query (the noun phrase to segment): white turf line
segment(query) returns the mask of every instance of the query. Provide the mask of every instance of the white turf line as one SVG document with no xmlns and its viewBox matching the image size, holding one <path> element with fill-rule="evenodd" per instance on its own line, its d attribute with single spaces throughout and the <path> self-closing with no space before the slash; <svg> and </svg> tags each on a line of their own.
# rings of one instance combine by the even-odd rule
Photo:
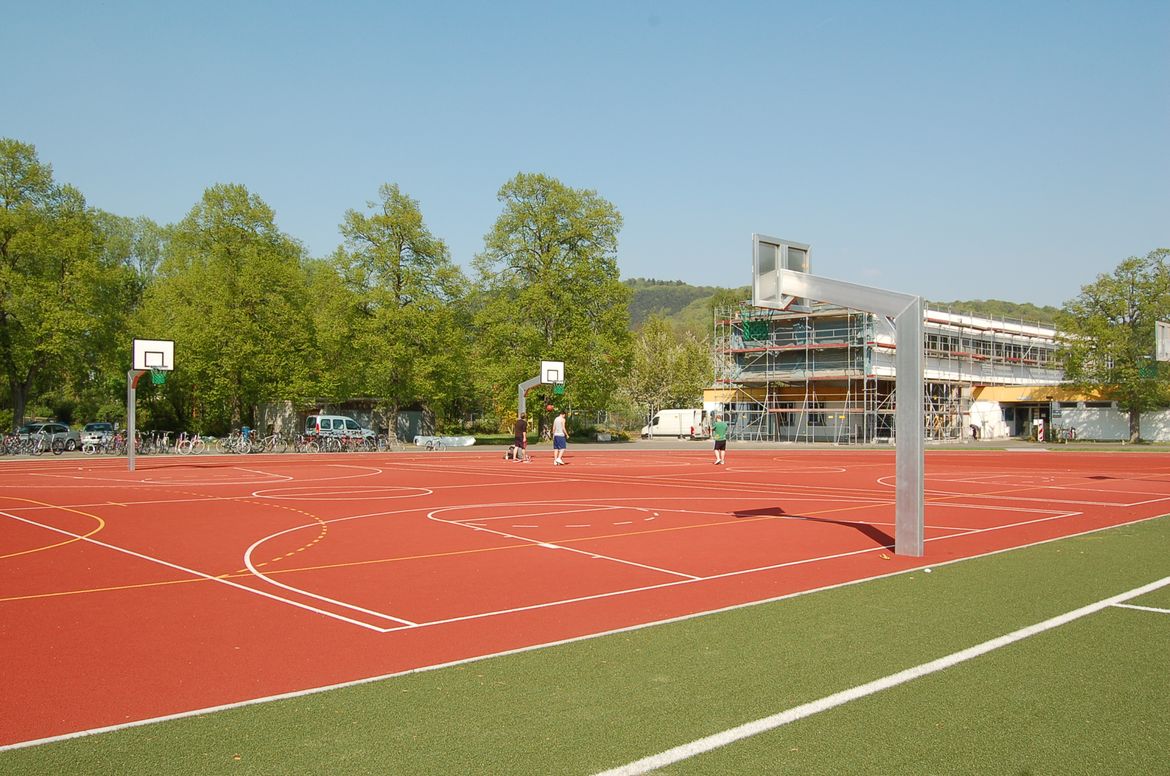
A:
<svg viewBox="0 0 1170 776">
<path fill-rule="evenodd" d="M 646 773 L 808 717 L 844 704 L 950 667 L 1059 626 L 1161 588 L 1170 584 L 1170 576 L 1035 624 L 943 657 L 766 717 L 684 744 L 654 755 L 599 773 L 595 776 L 629 776 Z"/>
</svg>

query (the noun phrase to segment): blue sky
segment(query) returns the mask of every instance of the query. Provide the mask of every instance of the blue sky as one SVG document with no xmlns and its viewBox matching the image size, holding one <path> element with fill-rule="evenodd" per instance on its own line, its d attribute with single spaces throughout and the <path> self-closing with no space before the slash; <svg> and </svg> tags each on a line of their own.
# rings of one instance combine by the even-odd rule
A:
<svg viewBox="0 0 1170 776">
<path fill-rule="evenodd" d="M 175 222 L 215 183 L 241 182 L 275 209 L 280 227 L 322 257 L 339 244 L 338 226 L 347 208 L 363 209 L 382 183 L 394 182 L 419 202 L 428 225 L 463 266 L 478 252 L 500 209 L 495 193 L 518 172 L 541 172 L 608 198 L 624 215 L 618 261 L 623 275 L 734 287 L 750 283 L 752 231 L 811 243 L 813 273 L 943 300 L 985 298 L 1059 305 L 1123 259 L 1170 244 L 1170 2 L 589 2 L 404 3 L 388 2 L 49 2 L 6 2 L 0 135 L 32 143 L 60 181 L 75 184 L 93 205 L 118 214 Z"/>
</svg>

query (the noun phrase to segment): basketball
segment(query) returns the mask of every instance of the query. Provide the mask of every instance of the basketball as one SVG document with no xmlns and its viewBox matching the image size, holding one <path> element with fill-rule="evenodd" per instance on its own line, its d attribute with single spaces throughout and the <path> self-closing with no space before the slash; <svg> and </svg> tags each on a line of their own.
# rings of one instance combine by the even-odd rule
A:
<svg viewBox="0 0 1170 776">
<path fill-rule="evenodd" d="M 550 412 L 554 410 L 555 408 L 553 404 L 549 404 L 547 405 L 546 406 L 546 410 Z"/>
</svg>

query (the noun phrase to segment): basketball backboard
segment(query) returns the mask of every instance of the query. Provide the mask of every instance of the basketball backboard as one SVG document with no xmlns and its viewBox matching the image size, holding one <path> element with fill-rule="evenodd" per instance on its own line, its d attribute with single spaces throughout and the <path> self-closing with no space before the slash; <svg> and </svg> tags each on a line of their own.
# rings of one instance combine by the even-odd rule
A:
<svg viewBox="0 0 1170 776">
<path fill-rule="evenodd" d="M 550 384 L 563 383 L 565 379 L 564 374 L 564 362 L 560 361 L 541 361 L 541 382 L 545 384 Z"/>
<path fill-rule="evenodd" d="M 174 371 L 174 342 L 167 340 L 150 340 L 134 339 L 133 344 L 133 370 L 149 370 Z"/>
<path fill-rule="evenodd" d="M 811 272 L 809 245 L 760 234 L 753 234 L 753 305 L 777 309 L 808 309 L 808 300 L 784 293 L 781 268 L 805 273 Z"/>
<path fill-rule="evenodd" d="M 1155 325 L 1156 333 L 1156 361 L 1170 362 L 1170 322 L 1157 321 Z"/>
</svg>

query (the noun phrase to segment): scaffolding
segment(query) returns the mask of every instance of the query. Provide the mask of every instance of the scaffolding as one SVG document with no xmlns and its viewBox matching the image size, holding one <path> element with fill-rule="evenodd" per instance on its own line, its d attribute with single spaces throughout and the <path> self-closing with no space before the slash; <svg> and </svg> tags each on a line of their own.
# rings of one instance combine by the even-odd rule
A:
<svg viewBox="0 0 1170 776">
<path fill-rule="evenodd" d="M 874 314 L 816 303 L 804 311 L 788 312 L 737 305 L 716 310 L 712 345 L 717 393 L 730 419 L 733 438 L 764 441 L 827 442 L 838 444 L 867 444 L 892 440 L 895 423 L 894 339 Z M 958 441 L 963 438 L 974 385 L 1055 382 L 1060 379 L 1055 357 L 1054 330 L 928 309 L 924 323 L 924 437 L 934 441 Z"/>
</svg>

